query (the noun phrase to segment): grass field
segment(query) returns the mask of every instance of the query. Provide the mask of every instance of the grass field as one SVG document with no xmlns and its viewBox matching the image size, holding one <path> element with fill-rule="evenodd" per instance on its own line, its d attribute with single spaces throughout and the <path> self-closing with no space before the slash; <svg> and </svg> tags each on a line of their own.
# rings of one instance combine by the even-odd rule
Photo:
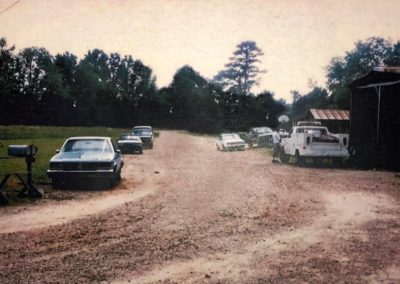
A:
<svg viewBox="0 0 400 284">
<path fill-rule="evenodd" d="M 121 133 L 129 131 L 128 129 L 124 129 L 97 127 L 56 127 L 34 126 L 0 126 L 0 156 L 7 156 L 8 145 L 21 144 L 21 145 L 30 144 L 34 144 L 38 146 L 38 152 L 36 156 L 36 160 L 33 166 L 33 177 L 35 182 L 44 182 L 48 181 L 46 173 L 50 159 L 55 153 L 55 151 L 61 147 L 66 138 L 73 136 L 109 136 L 117 139 Z M 24 159 L 18 158 L 12 159 L 0 160 L 0 180 L 6 173 L 26 171 L 26 168 Z"/>
</svg>

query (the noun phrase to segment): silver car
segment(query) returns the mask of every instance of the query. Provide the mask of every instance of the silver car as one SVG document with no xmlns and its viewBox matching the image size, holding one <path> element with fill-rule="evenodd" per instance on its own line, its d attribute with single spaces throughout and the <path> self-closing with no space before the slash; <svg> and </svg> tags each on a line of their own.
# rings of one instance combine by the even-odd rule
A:
<svg viewBox="0 0 400 284">
<path fill-rule="evenodd" d="M 115 184 L 121 179 L 121 170 L 124 164 L 121 153 L 116 144 L 110 137 L 72 137 L 67 139 L 60 150 L 57 150 L 57 154 L 51 158 L 47 173 L 52 182 L 53 188 L 61 187 L 66 182 L 80 182 L 83 180 L 94 180 L 105 181 L 110 186 Z"/>
</svg>

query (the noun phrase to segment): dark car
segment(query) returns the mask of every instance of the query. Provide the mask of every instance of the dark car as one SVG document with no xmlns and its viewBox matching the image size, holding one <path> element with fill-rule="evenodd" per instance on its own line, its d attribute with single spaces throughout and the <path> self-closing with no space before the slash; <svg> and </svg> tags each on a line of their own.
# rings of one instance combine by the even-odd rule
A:
<svg viewBox="0 0 400 284">
<path fill-rule="evenodd" d="M 122 134 L 119 139 L 117 143 L 118 143 L 118 147 L 121 151 L 121 152 L 125 154 L 130 153 L 135 153 L 142 154 L 143 152 L 143 145 L 142 141 L 140 137 L 129 133 L 125 134 Z"/>
<path fill-rule="evenodd" d="M 249 147 L 252 147 L 256 143 L 258 147 L 262 147 L 268 145 L 272 145 L 272 135 L 273 131 L 271 128 L 267 127 L 252 127 L 254 128 L 250 128 L 249 132 L 242 137 L 244 138 L 245 142 L 249 144 Z"/>
<path fill-rule="evenodd" d="M 154 138 L 153 131 L 151 127 L 147 126 L 141 126 L 139 127 L 134 127 L 132 133 L 133 135 L 138 136 L 139 136 L 142 141 L 143 148 L 148 148 L 152 149 L 153 148 Z"/>
<path fill-rule="evenodd" d="M 110 187 L 120 180 L 121 176 L 121 170 L 124 164 L 121 153 L 116 144 L 110 137 L 73 137 L 67 139 L 60 150 L 57 150 L 57 154 L 51 158 L 47 173 L 52 182 L 54 188 L 60 187 L 66 183 L 75 182 L 80 182 L 84 180 L 93 180 L 106 182 Z"/>
</svg>

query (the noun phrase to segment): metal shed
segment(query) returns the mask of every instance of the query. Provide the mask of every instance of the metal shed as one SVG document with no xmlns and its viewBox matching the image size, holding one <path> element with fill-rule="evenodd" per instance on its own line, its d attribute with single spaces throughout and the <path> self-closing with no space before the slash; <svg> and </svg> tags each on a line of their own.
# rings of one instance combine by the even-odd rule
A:
<svg viewBox="0 0 400 284">
<path fill-rule="evenodd" d="M 310 109 L 306 117 L 307 120 L 313 120 L 320 121 L 322 125 L 327 126 L 330 131 L 334 133 L 349 133 L 350 129 L 350 123 L 349 112 L 348 110 L 326 109 Z"/>
<path fill-rule="evenodd" d="M 400 67 L 377 67 L 365 76 L 354 81 L 350 84 L 351 92 L 350 127 L 350 148 L 354 155 L 354 159 L 361 165 L 369 167 L 376 167 L 400 170 L 400 137 L 399 133 L 400 129 Z"/>
</svg>

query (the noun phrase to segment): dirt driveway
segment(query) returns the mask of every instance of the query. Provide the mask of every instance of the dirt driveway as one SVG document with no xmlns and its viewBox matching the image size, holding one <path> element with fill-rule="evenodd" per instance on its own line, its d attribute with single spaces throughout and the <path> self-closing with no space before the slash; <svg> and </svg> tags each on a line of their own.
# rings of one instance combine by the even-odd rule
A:
<svg viewBox="0 0 400 284">
<path fill-rule="evenodd" d="M 59 192 L 51 196 L 68 195 L 70 200 L 44 200 L 29 206 L 0 208 L 0 283 L 94 282 L 137 283 L 295 283 L 303 282 L 332 283 L 344 282 L 361 283 L 400 283 L 400 178 L 398 173 L 390 172 L 303 168 L 288 165 L 272 164 L 270 154 L 260 149 L 241 152 L 217 152 L 212 138 L 164 131 L 156 141 L 154 149 L 137 156 L 126 156 L 122 182 L 115 190 L 96 192 Z"/>
</svg>

